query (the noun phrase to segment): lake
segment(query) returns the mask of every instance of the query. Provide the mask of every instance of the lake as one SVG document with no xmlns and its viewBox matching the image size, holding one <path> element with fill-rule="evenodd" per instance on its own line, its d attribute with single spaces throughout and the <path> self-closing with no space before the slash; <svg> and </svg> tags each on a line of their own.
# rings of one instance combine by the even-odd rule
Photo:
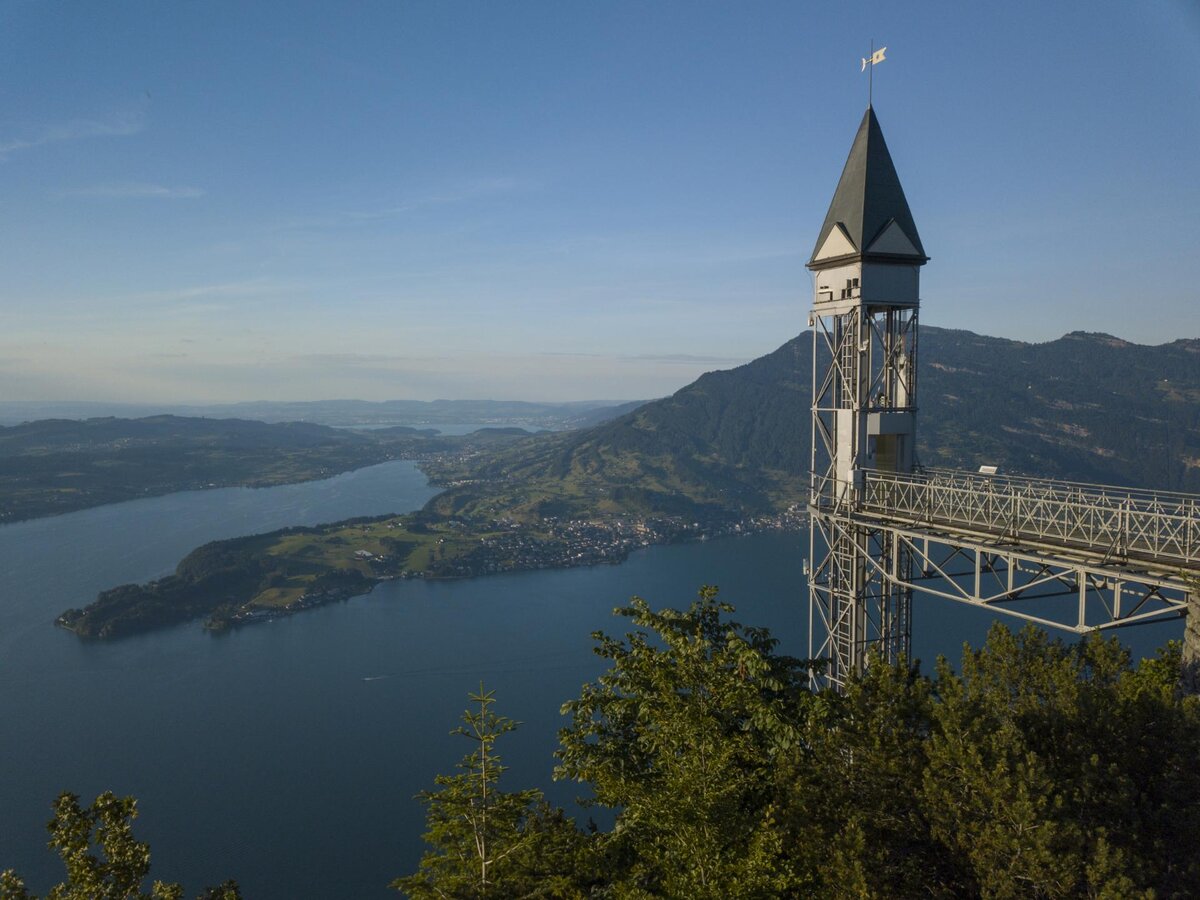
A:
<svg viewBox="0 0 1200 900">
<path fill-rule="evenodd" d="M 601 670 L 588 634 L 597 629 L 620 630 L 610 611 L 637 593 L 656 606 L 686 606 L 702 583 L 718 584 L 743 623 L 770 626 L 787 652 L 805 656 L 807 615 L 801 567 L 806 537 L 776 533 L 646 549 L 619 566 L 523 573 L 452 582 L 397 581 L 381 585 L 367 596 L 217 637 L 204 632 L 198 622 L 111 643 L 86 643 L 50 624 L 61 610 L 88 602 L 105 587 L 167 575 L 183 555 L 204 541 L 284 527 L 417 509 L 434 493 L 413 463 L 392 462 L 317 482 L 262 489 L 218 489 L 152 498 L 0 527 L 0 868 L 15 867 L 39 894 L 62 875 L 56 858 L 45 847 L 45 826 L 56 793 L 66 788 L 89 800 L 104 789 L 138 797 L 141 814 L 134 831 L 153 847 L 153 877 L 184 882 L 189 896 L 230 876 L 238 879 L 248 900 L 388 897 L 387 881 L 413 870 L 422 850 L 423 809 L 412 797 L 453 766 L 469 747 L 448 734 L 479 682 L 498 692 L 498 711 L 524 723 L 499 743 L 510 789 L 541 786 L 555 803 L 570 804 L 578 786 L 550 783 L 560 706 Z M 957 659 L 962 641 L 980 642 L 992 618 L 974 609 L 919 597 L 914 603 L 914 654 L 929 661 L 940 652 Z M 1142 654 L 1182 631 L 1179 622 L 1125 631 L 1121 636 Z"/>
</svg>

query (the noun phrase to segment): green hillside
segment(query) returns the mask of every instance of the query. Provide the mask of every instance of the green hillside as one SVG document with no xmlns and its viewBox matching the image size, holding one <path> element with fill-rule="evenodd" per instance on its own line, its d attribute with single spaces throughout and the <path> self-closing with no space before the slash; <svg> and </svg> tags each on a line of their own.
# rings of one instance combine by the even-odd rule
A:
<svg viewBox="0 0 1200 900">
<path fill-rule="evenodd" d="M 709 373 L 669 397 L 646 404 L 614 420 L 589 429 L 526 440 L 452 466 L 435 467 L 432 474 L 450 489 L 431 503 L 432 511 L 445 515 L 538 517 L 598 514 L 674 514 L 686 516 L 726 516 L 773 511 L 799 499 L 808 467 L 811 339 L 803 334 L 767 355 L 735 369 Z M 1031 344 L 924 326 L 920 346 L 918 453 L 923 464 L 974 468 L 983 463 L 1000 464 L 1006 472 L 1200 492 L 1200 340 L 1183 340 L 1157 347 L 1139 346 L 1104 335 L 1076 332 L 1052 342 Z"/>
</svg>

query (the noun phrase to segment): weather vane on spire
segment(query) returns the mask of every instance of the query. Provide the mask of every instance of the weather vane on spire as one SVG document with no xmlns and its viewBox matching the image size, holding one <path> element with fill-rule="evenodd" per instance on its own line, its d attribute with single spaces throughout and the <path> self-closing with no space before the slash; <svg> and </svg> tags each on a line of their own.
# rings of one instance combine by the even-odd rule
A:
<svg viewBox="0 0 1200 900">
<path fill-rule="evenodd" d="M 874 66 L 886 59 L 885 54 L 886 46 L 881 48 L 877 51 L 874 48 L 874 43 L 872 40 L 872 50 L 870 58 L 862 58 L 862 71 L 866 71 L 869 65 L 871 70 L 869 77 L 869 91 L 868 106 L 872 106 L 873 96 L 873 74 Z"/>
</svg>

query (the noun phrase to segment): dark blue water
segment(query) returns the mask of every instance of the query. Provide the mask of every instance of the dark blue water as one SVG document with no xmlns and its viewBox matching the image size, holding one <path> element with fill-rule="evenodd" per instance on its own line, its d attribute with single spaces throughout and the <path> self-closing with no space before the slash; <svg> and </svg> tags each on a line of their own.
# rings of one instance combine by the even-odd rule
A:
<svg viewBox="0 0 1200 900">
<path fill-rule="evenodd" d="M 498 747 L 510 767 L 510 787 L 542 786 L 556 803 L 569 804 L 577 787 L 550 784 L 559 706 L 600 670 L 589 635 L 594 629 L 620 630 L 610 611 L 636 592 L 657 605 L 685 606 L 702 583 L 718 583 L 742 622 L 771 626 L 788 653 L 806 654 L 801 536 L 774 534 L 648 549 L 619 566 L 528 573 L 446 583 L 392 582 L 356 600 L 215 638 L 193 624 L 115 643 L 85 643 L 49 625 L 55 614 L 113 584 L 165 575 L 185 552 L 207 539 L 418 507 L 433 493 L 410 463 L 390 463 L 320 482 L 258 490 L 216 490 L 155 498 L 0 528 L 0 868 L 16 867 L 39 892 L 59 876 L 56 860 L 43 846 L 52 797 L 65 788 L 90 798 L 105 788 L 140 798 L 137 834 L 153 846 L 154 877 L 183 881 L 190 892 L 230 876 L 240 880 L 247 898 L 384 898 L 389 879 L 413 870 L 422 848 L 423 809 L 411 798 L 466 752 L 463 740 L 449 736 L 468 694 L 482 682 L 498 691 L 499 711 L 524 723 Z M 982 641 L 991 617 L 950 602 L 917 600 L 913 651 L 928 661 L 941 652 L 957 659 L 962 641 Z M 1142 653 L 1181 631 L 1177 623 L 1125 633 Z"/>
</svg>

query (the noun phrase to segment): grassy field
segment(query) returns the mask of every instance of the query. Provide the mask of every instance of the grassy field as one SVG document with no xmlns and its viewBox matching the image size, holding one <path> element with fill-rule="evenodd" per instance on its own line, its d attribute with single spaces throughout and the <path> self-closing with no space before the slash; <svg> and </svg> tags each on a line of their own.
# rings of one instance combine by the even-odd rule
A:
<svg viewBox="0 0 1200 900">
<path fill-rule="evenodd" d="M 498 530 L 467 529 L 457 520 L 416 524 L 409 515 L 379 520 L 332 525 L 322 528 L 282 533 L 260 550 L 268 571 L 261 587 L 243 607 L 248 610 L 285 609 L 320 587 L 321 578 L 333 573 L 354 573 L 370 580 L 438 573 L 478 552 L 483 545 L 497 540 L 508 532 Z M 545 540 L 548 536 L 544 530 L 530 528 L 521 533 L 530 541 Z M 512 561 L 498 554 L 494 560 L 498 566 Z"/>
</svg>

